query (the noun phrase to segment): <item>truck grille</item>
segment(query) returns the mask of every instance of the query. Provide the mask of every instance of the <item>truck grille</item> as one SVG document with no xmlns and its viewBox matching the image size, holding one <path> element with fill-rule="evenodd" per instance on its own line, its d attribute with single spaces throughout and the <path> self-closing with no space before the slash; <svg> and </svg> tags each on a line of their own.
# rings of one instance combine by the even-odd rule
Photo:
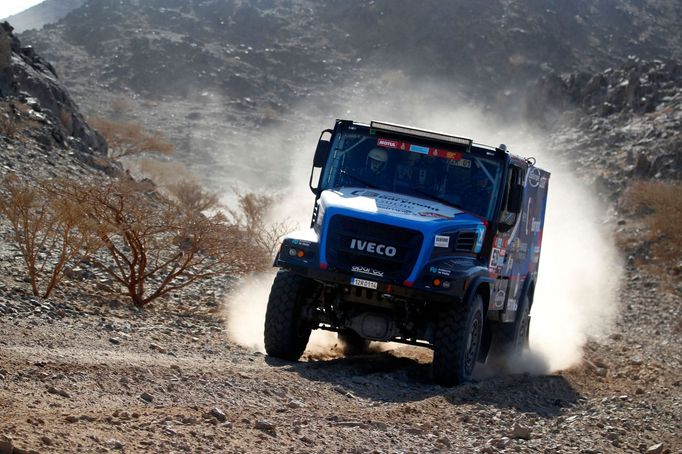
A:
<svg viewBox="0 0 682 454">
<path fill-rule="evenodd" d="M 477 233 L 474 231 L 463 231 L 458 233 L 456 241 L 454 250 L 458 252 L 471 252 L 474 250 L 477 237 Z"/>
<path fill-rule="evenodd" d="M 330 218 L 326 244 L 326 254 L 329 265 L 343 271 L 352 272 L 354 267 L 358 270 L 363 268 L 382 273 L 385 280 L 390 280 L 402 283 L 411 273 L 422 246 L 423 238 L 421 232 L 385 224 L 361 220 L 341 215 L 336 215 Z M 372 273 L 376 277 L 381 277 L 380 274 Z"/>
</svg>

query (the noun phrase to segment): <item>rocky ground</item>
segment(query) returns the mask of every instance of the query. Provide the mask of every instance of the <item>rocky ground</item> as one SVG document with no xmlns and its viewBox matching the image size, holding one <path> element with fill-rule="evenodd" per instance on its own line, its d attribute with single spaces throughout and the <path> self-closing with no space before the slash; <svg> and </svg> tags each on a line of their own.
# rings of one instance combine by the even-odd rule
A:
<svg viewBox="0 0 682 454">
<path fill-rule="evenodd" d="M 593 453 L 610 452 L 681 453 L 682 411 L 682 337 L 680 289 L 641 270 L 633 245 L 620 295 L 620 314 L 611 336 L 588 341 L 582 365 L 552 375 L 489 375 L 451 389 L 430 384 L 430 351 L 406 346 L 346 359 L 337 349 L 307 354 L 297 364 L 275 360 L 232 343 L 225 329 L 224 302 L 232 281 L 216 279 L 139 310 L 102 290 L 98 279 L 69 279 L 46 301 L 32 297 L 20 254 L 12 244 L 8 227 L 3 221 L 0 235 L 0 453 L 51 452 L 562 452 Z M 33 130 L 19 139 L 2 139 L 3 174 L 11 170 L 29 176 L 32 159 L 53 174 L 90 174 L 92 170 L 79 161 L 77 153 L 44 154 Z M 619 221 L 620 234 L 635 239 L 643 227 L 630 218 Z"/>
<path fill-rule="evenodd" d="M 185 292 L 140 311 L 99 291 L 95 283 L 67 284 L 48 300 L 40 301 L 30 296 L 19 255 L 6 245 L 0 248 L 0 435 L 0 452 L 349 452 L 645 452 L 649 453 L 682 452 L 682 383 L 679 373 L 682 366 L 682 310 L 678 296 L 660 289 L 656 280 L 630 267 L 621 294 L 623 304 L 616 331 L 608 338 L 587 343 L 583 365 L 552 375 L 499 375 L 449 389 L 432 385 L 429 380 L 430 352 L 409 346 L 350 358 L 341 357 L 333 350 L 323 355 L 308 355 L 298 364 L 274 360 L 236 345 L 227 338 L 220 309 L 226 287 L 219 281 Z"/>
</svg>

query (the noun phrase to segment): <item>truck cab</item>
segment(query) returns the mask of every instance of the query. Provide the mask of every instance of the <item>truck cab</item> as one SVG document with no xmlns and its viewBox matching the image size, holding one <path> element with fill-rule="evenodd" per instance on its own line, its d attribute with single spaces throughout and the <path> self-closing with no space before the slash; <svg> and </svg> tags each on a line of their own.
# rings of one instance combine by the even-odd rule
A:
<svg viewBox="0 0 682 454">
<path fill-rule="evenodd" d="M 295 361 L 302 355 L 312 329 L 335 330 L 349 352 L 360 352 L 372 341 L 390 341 L 423 346 L 434 349 L 433 377 L 436 382 L 450 386 L 470 379 L 477 361 L 484 361 L 490 351 L 512 356 L 527 347 L 530 316 L 539 264 L 549 173 L 535 166 L 535 161 L 510 154 L 504 145 L 489 147 L 458 136 L 378 121 L 367 124 L 338 119 L 333 129 L 323 131 L 315 153 L 309 185 L 316 197 L 310 228 L 285 236 L 274 263 L 279 269 L 271 290 L 265 322 L 265 343 L 267 354 Z"/>
</svg>

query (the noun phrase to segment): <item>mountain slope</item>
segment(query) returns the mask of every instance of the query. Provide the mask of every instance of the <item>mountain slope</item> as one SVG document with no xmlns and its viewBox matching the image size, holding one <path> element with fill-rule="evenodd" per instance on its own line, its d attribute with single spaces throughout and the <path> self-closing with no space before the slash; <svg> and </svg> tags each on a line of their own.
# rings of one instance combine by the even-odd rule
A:
<svg viewBox="0 0 682 454">
<path fill-rule="evenodd" d="M 125 87 L 143 95 L 186 95 L 191 87 L 216 89 L 230 96 L 254 96 L 263 91 L 265 83 L 285 97 L 295 91 L 295 85 L 348 80 L 358 68 L 375 68 L 381 71 L 398 70 L 423 79 L 443 79 L 479 92 L 497 94 L 518 87 L 548 70 L 601 70 L 622 61 L 632 54 L 644 58 L 682 57 L 682 36 L 678 26 L 682 17 L 682 5 L 676 1 L 644 2 L 636 0 L 564 2 L 550 5 L 532 0 L 480 2 L 430 0 L 422 2 L 380 0 L 376 1 L 316 2 L 308 0 L 261 0 L 252 2 L 207 0 L 184 1 L 150 0 L 144 2 L 89 0 L 79 9 L 46 29 L 25 36 L 71 80 L 87 73 L 115 88 Z M 77 60 L 61 50 L 73 46 L 88 53 L 87 61 Z"/>
</svg>

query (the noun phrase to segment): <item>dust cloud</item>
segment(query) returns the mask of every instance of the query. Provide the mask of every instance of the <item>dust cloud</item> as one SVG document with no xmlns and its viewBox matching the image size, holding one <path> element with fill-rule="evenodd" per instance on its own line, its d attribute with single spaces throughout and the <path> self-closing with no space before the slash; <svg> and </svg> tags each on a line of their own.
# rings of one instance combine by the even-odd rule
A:
<svg viewBox="0 0 682 454">
<path fill-rule="evenodd" d="M 477 142 L 491 145 L 506 144 L 512 153 L 537 159 L 537 165 L 551 172 L 539 275 L 533 308 L 530 336 L 531 352 L 513 363 L 504 365 L 504 370 L 514 372 L 547 373 L 570 367 L 580 362 L 584 345 L 589 338 L 608 334 L 618 305 L 617 291 L 622 270 L 611 233 L 603 224 L 604 210 L 591 192 L 564 164 L 566 159 L 548 147 L 544 133 L 523 124 L 497 119 L 493 109 L 472 105 L 434 84 L 408 85 L 409 81 L 397 77 L 397 80 L 362 89 L 355 84 L 345 92 L 352 93 L 337 109 L 337 113 L 315 111 L 309 106 L 300 106 L 294 110 L 301 113 L 305 129 L 297 132 L 299 147 L 293 154 L 287 195 L 273 213 L 276 219 L 298 213 L 300 226 L 308 225 L 314 199 L 307 186 L 311 162 L 319 130 L 332 127 L 335 117 L 348 118 L 363 122 L 378 119 L 441 131 L 472 138 Z M 267 297 L 274 273 L 248 279 L 227 302 L 228 331 L 233 340 L 247 347 L 262 351 L 263 322 Z M 309 348 L 319 352 L 332 350 L 337 338 L 331 333 L 314 331 Z M 281 138 L 283 130 L 275 130 L 271 136 Z M 486 374 L 497 373 L 488 366 L 484 369 Z"/>
</svg>

